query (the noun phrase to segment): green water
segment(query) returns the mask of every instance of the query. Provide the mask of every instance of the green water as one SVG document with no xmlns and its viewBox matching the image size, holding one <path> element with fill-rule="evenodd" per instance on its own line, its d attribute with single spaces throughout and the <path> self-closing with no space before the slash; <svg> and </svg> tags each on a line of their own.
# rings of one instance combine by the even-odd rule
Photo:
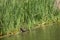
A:
<svg viewBox="0 0 60 40">
<path fill-rule="evenodd" d="M 30 32 L 26 32 L 22 33 L 22 31 L 20 34 L 8 37 L 2 38 L 0 40 L 60 40 L 60 25 L 58 24 L 54 24 L 50 26 L 46 26 L 46 27 L 43 31 L 42 28 L 38 28 L 34 30 L 33 30 Z"/>
</svg>

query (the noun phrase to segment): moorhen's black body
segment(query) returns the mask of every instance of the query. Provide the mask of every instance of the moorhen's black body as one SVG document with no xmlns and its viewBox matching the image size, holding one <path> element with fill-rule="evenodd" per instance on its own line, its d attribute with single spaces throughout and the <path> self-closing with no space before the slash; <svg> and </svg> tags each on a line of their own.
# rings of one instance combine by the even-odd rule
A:
<svg viewBox="0 0 60 40">
<path fill-rule="evenodd" d="M 21 32 L 27 32 L 29 30 L 21 28 L 20 27 Z"/>
</svg>

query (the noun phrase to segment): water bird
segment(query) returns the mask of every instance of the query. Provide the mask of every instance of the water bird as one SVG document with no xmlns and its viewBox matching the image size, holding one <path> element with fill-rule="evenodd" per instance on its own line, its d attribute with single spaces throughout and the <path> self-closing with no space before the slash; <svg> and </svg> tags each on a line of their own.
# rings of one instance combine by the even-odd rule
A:
<svg viewBox="0 0 60 40">
<path fill-rule="evenodd" d="M 21 32 L 25 32 L 30 31 L 28 29 L 20 28 Z"/>
</svg>

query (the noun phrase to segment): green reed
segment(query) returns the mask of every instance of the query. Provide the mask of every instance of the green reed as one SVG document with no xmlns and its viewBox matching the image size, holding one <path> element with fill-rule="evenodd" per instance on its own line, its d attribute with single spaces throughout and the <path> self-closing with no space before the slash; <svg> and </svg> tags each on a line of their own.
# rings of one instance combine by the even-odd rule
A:
<svg viewBox="0 0 60 40">
<path fill-rule="evenodd" d="M 2 31 L 0 31 L 6 33 L 14 30 L 18 30 L 18 32 L 20 27 L 27 27 L 28 29 L 31 29 L 33 27 L 33 25 L 39 22 L 39 23 L 46 22 L 50 20 L 55 21 L 56 20 L 56 18 L 59 18 L 60 19 L 59 17 L 60 17 L 60 14 L 59 14 L 60 13 L 59 10 L 56 9 L 54 8 L 54 0 L 0 0 L 0 26 Z M 21 25 L 23 25 L 21 26 Z M 26 25 L 25 24 L 26 24 Z M 25 26 L 24 25 L 25 25 Z"/>
</svg>

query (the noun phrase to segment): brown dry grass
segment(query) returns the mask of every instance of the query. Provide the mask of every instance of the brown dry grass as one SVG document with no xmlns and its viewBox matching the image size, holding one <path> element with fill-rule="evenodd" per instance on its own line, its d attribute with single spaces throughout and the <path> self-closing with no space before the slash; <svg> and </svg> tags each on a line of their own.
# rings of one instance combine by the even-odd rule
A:
<svg viewBox="0 0 60 40">
<path fill-rule="evenodd" d="M 60 0 L 55 0 L 54 6 L 59 9 L 60 9 Z"/>
</svg>

